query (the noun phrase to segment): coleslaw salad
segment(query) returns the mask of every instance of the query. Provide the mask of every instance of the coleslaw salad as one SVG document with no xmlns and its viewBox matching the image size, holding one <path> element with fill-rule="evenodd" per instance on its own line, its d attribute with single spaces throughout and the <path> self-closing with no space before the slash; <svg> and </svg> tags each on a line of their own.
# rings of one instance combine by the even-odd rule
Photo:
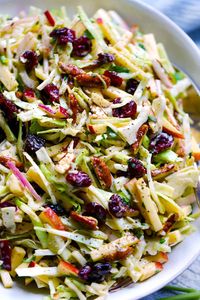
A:
<svg viewBox="0 0 200 300">
<path fill-rule="evenodd" d="M 0 20 L 0 217 L 1 234 L 0 245 L 1 279 L 6 288 L 12 287 L 14 277 L 25 277 L 25 284 L 35 281 L 38 288 L 47 287 L 50 292 L 48 300 L 79 298 L 84 299 L 104 299 L 108 292 L 131 282 L 143 281 L 162 270 L 173 247 L 194 230 L 191 222 L 199 215 L 193 213 L 193 204 L 196 200 L 195 190 L 197 186 L 199 171 L 196 163 L 200 158 L 200 148 L 191 133 L 189 116 L 183 111 L 182 100 L 187 97 L 187 91 L 191 84 L 188 78 L 172 66 L 163 45 L 156 42 L 154 35 L 142 33 L 137 25 L 129 27 L 115 11 L 98 10 L 93 17 L 89 18 L 82 7 L 78 7 L 77 13 L 71 21 L 63 7 L 57 10 L 43 12 L 36 8 L 31 8 L 28 14 L 22 13 L 13 19 L 3 15 Z"/>
</svg>

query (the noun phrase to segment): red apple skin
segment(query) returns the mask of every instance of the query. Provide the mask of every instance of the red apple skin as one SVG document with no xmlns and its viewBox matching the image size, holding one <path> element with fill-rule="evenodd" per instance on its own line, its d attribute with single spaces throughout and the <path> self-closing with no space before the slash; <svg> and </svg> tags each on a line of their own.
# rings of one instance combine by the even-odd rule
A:
<svg viewBox="0 0 200 300">
<path fill-rule="evenodd" d="M 53 227 L 54 228 L 58 230 L 65 230 L 65 228 L 59 216 L 49 207 L 47 207 L 40 215 L 40 219 L 45 223 L 47 223 Z"/>
</svg>

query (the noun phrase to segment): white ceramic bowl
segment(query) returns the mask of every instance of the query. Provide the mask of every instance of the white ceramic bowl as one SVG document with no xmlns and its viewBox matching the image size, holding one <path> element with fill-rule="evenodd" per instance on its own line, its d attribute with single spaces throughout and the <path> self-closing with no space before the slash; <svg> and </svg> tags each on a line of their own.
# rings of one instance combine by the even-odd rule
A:
<svg viewBox="0 0 200 300">
<path fill-rule="evenodd" d="M 153 32 L 157 40 L 163 42 L 166 48 L 172 62 L 187 72 L 200 88 L 200 78 L 199 74 L 200 68 L 200 54 L 197 47 L 185 33 L 166 17 L 152 8 L 136 1 L 124 0 L 109 0 L 105 1 L 99 0 L 55 0 L 33 0 L 0 0 L 0 13 L 5 14 L 16 15 L 21 9 L 27 9 L 31 5 L 37 6 L 46 9 L 52 7 L 58 7 L 62 5 L 66 5 L 69 14 L 75 13 L 76 5 L 82 5 L 90 15 L 97 9 L 101 7 L 118 11 L 123 18 L 130 24 L 138 23 L 145 32 Z M 185 270 L 194 260 L 200 253 L 200 220 L 194 222 L 197 230 L 190 236 L 185 239 L 182 243 L 175 247 L 169 257 L 169 261 L 165 266 L 163 271 L 155 276 L 142 283 L 132 285 L 117 292 L 109 295 L 108 300 L 115 300 L 119 299 L 128 300 L 136 300 L 148 295 L 164 286 Z M 0 284 L 0 299 L 5 300 L 12 300 L 16 299 L 25 300 L 40 300 L 45 293 L 44 290 L 40 290 L 36 288 L 25 288 L 22 283 L 18 283 L 11 289 L 4 289 Z"/>
</svg>

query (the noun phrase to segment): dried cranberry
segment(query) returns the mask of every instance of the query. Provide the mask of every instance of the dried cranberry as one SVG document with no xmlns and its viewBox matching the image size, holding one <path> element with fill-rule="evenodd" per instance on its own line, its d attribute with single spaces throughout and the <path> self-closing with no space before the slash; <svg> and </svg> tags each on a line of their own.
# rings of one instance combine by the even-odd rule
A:
<svg viewBox="0 0 200 300">
<path fill-rule="evenodd" d="M 81 37 L 76 39 L 75 39 L 73 43 L 73 47 L 72 56 L 83 57 L 84 57 L 89 53 L 91 52 L 92 48 L 92 44 L 90 39 L 84 36 Z"/>
<path fill-rule="evenodd" d="M 92 268 L 92 271 L 93 272 L 89 273 L 88 281 L 91 282 L 95 282 L 99 283 L 103 281 L 104 281 L 106 275 L 110 273 L 111 268 L 112 268 L 110 263 L 108 262 L 104 262 L 106 263 L 98 263 L 94 264 Z"/>
<path fill-rule="evenodd" d="M 24 148 L 26 152 L 30 153 L 34 153 L 40 149 L 40 148 L 44 146 L 45 142 L 46 141 L 42 138 L 32 134 L 28 134 L 25 141 L 25 146 Z"/>
<path fill-rule="evenodd" d="M 120 106 L 122 107 L 112 109 L 112 115 L 115 117 L 123 118 L 130 117 L 134 117 L 136 115 L 137 109 L 137 105 L 133 100 L 123 106 Z M 114 104 L 119 103 L 120 103 L 120 98 L 116 98 L 113 102 Z"/>
<path fill-rule="evenodd" d="M 15 205 L 8 201 L 3 201 L 5 202 L 0 203 L 0 208 L 11 207 L 17 207 Z"/>
<path fill-rule="evenodd" d="M 115 58 L 113 54 L 107 53 L 100 53 L 99 52 L 97 61 L 99 65 L 105 64 L 113 62 Z"/>
<path fill-rule="evenodd" d="M 123 177 L 121 176 L 125 177 L 128 177 L 128 172 L 120 170 L 116 170 L 118 171 L 116 173 L 117 177 Z"/>
<path fill-rule="evenodd" d="M 2 240 L 4 241 L 0 241 L 0 253 L 1 259 L 3 262 L 3 269 L 8 270 L 6 271 L 11 271 L 11 252 L 12 250 L 10 245 L 8 241 L 6 240 Z"/>
<path fill-rule="evenodd" d="M 74 141 L 73 146 L 73 148 L 74 150 L 80 141 L 80 138 L 78 137 L 72 137 L 73 143 Z"/>
<path fill-rule="evenodd" d="M 1 93 L 0 94 L 0 108 L 4 113 L 7 119 L 10 120 L 14 119 L 16 116 L 17 111 L 18 113 L 18 109 L 17 107 L 14 103 L 14 102 L 8 99 Z"/>
<path fill-rule="evenodd" d="M 117 218 L 121 218 L 121 217 L 125 216 L 127 209 L 127 205 L 125 205 L 122 199 L 119 195 L 115 194 L 111 196 L 108 203 L 109 211 L 111 214 Z"/>
<path fill-rule="evenodd" d="M 96 20 L 97 24 L 103 24 L 103 19 L 101 18 L 97 18 Z"/>
<path fill-rule="evenodd" d="M 153 154 L 157 154 L 164 150 L 169 149 L 172 145 L 174 140 L 172 136 L 164 132 L 161 132 L 152 137 L 152 138 L 150 142 L 150 150 Z"/>
<path fill-rule="evenodd" d="M 20 61 L 24 64 L 27 71 L 28 72 L 32 71 L 38 64 L 38 57 L 35 51 L 29 50 L 25 51 L 20 57 Z"/>
<path fill-rule="evenodd" d="M 33 89 L 29 88 L 28 88 L 24 90 L 23 95 L 25 98 L 34 98 L 35 97 L 35 93 Z"/>
<path fill-rule="evenodd" d="M 119 76 L 117 75 L 119 74 L 114 71 L 112 71 L 106 70 L 104 73 L 105 76 L 109 78 L 110 78 L 111 82 L 111 85 L 116 86 L 116 87 L 121 86 L 121 85 L 123 81 L 123 79 Z"/>
<path fill-rule="evenodd" d="M 132 178 L 138 178 L 143 177 L 146 173 L 146 169 L 143 165 L 138 159 L 134 158 L 130 158 L 128 161 L 128 175 Z"/>
<path fill-rule="evenodd" d="M 86 281 L 88 280 L 89 276 L 89 275 L 92 271 L 92 267 L 90 265 L 86 265 L 84 266 L 80 269 L 79 274 L 78 274 L 80 278 Z"/>
<path fill-rule="evenodd" d="M 79 277 L 84 280 L 90 283 L 94 282 L 99 283 L 103 281 L 104 281 L 106 275 L 109 274 L 112 267 L 110 263 L 109 262 L 105 262 L 106 263 L 85 264 L 87 265 L 83 266 L 79 272 Z"/>
<path fill-rule="evenodd" d="M 44 89 L 40 92 L 42 92 L 43 99 L 47 101 L 54 102 L 58 102 L 59 100 L 59 89 L 53 84 L 50 84 L 46 85 Z"/>
<path fill-rule="evenodd" d="M 47 203 L 45 206 L 46 207 L 48 207 L 52 209 L 57 215 L 62 216 L 66 214 L 66 212 L 64 208 L 58 204 Z"/>
<path fill-rule="evenodd" d="M 104 263 L 96 263 L 93 267 L 93 271 L 96 272 L 97 272 L 101 275 L 105 275 L 109 273 L 111 269 L 111 264 L 108 262 Z"/>
<path fill-rule="evenodd" d="M 132 94 L 132 96 L 135 92 L 139 84 L 139 82 L 135 79 L 132 78 L 128 80 L 126 84 L 126 89 L 125 87 L 126 92 Z"/>
<path fill-rule="evenodd" d="M 97 219 L 100 223 L 104 223 L 106 219 L 106 211 L 103 206 L 102 206 L 99 204 L 95 202 L 91 202 L 87 204 L 85 208 L 85 215 L 91 216 Z"/>
<path fill-rule="evenodd" d="M 87 173 L 80 171 L 76 171 L 72 172 L 69 172 L 66 177 L 66 179 L 72 186 L 79 187 L 87 187 L 91 185 L 92 183 L 91 179 L 90 178 L 87 174 Z"/>
<path fill-rule="evenodd" d="M 32 268 L 36 266 L 36 263 L 33 261 L 31 261 L 28 266 L 30 268 Z"/>
<path fill-rule="evenodd" d="M 65 45 L 69 42 L 73 43 L 73 41 L 74 41 L 76 37 L 75 35 L 75 31 L 67 28 L 65 27 L 61 28 L 55 29 L 50 33 L 50 37 L 52 37 L 56 40 L 58 45 Z"/>
</svg>

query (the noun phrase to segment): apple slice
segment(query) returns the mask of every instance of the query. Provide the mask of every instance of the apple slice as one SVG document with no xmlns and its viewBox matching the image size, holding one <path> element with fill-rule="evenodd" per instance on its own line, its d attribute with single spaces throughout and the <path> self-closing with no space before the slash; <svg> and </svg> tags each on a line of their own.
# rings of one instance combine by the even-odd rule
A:
<svg viewBox="0 0 200 300">
<path fill-rule="evenodd" d="M 107 129 L 107 124 L 88 124 L 87 126 L 89 131 L 91 132 L 89 133 L 96 134 L 101 134 L 106 133 Z"/>
<path fill-rule="evenodd" d="M 163 127 L 164 131 L 165 131 L 170 134 L 174 137 L 182 139 L 184 139 L 184 135 L 175 127 L 165 118 L 163 118 Z"/>
<path fill-rule="evenodd" d="M 65 228 L 59 216 L 49 207 L 48 207 L 39 215 L 41 216 L 39 216 L 43 223 L 47 223 L 53 227 L 54 228 L 58 230 L 65 230 Z"/>
<path fill-rule="evenodd" d="M 75 267 L 75 266 L 68 262 L 62 261 L 60 261 L 58 265 L 58 270 L 59 274 L 64 275 L 72 275 L 77 276 L 79 272 L 79 269 Z"/>
<path fill-rule="evenodd" d="M 146 264 L 143 269 L 142 272 L 142 277 L 141 275 L 139 282 L 140 280 L 140 282 L 145 280 L 160 272 L 161 270 L 162 272 L 163 266 L 160 262 L 151 262 L 147 264 Z"/>
<path fill-rule="evenodd" d="M 149 256 L 145 257 L 145 259 L 151 262 L 157 262 L 162 264 L 167 262 L 168 260 L 168 254 L 163 252 L 158 252 L 157 254 L 153 256 Z"/>
<path fill-rule="evenodd" d="M 195 160 L 196 161 L 200 160 L 200 148 L 197 142 L 194 137 L 192 137 L 191 142 L 191 144 L 192 154 Z"/>
</svg>

